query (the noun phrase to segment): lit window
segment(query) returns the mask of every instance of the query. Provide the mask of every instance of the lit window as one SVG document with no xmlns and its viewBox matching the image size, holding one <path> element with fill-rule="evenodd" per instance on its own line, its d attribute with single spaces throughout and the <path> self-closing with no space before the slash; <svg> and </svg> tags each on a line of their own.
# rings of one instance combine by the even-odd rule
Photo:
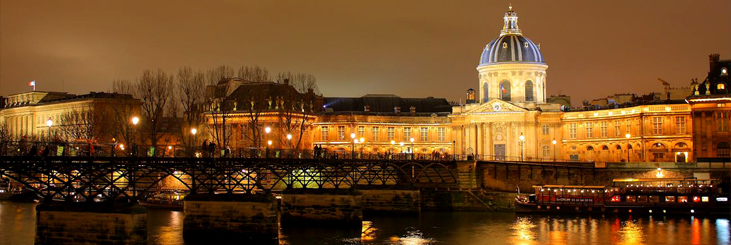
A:
<svg viewBox="0 0 731 245">
<path fill-rule="evenodd" d="M 636 202 L 636 196 L 632 195 L 628 195 L 627 197 L 626 195 L 626 202 Z"/>
<path fill-rule="evenodd" d="M 422 127 L 420 132 L 420 140 L 423 142 L 427 142 L 428 140 L 428 128 L 424 127 Z"/>
<path fill-rule="evenodd" d="M 408 142 L 410 140 L 411 136 L 411 129 L 410 127 L 406 127 L 403 129 L 404 135 L 403 133 L 404 138 L 403 142 Z"/>
<path fill-rule="evenodd" d="M 693 196 L 692 201 L 695 202 L 701 202 L 701 200 L 699 196 Z"/>
<path fill-rule="evenodd" d="M 674 196 L 666 196 L 665 198 L 665 202 L 667 203 L 671 202 L 675 202 L 676 201 L 676 197 Z"/>
<path fill-rule="evenodd" d="M 620 135 L 621 137 L 621 121 L 617 120 L 616 122 L 615 120 L 615 136 L 619 137 Z"/>
<path fill-rule="evenodd" d="M 709 202 L 709 197 L 707 196 L 702 196 L 701 199 L 702 202 Z"/>
<path fill-rule="evenodd" d="M 593 123 L 591 122 L 587 122 L 586 125 L 586 137 L 588 138 L 592 138 L 593 136 Z"/>
<path fill-rule="evenodd" d="M 648 201 L 648 197 L 643 195 L 639 195 L 641 196 L 638 196 L 637 202 L 646 202 Z"/>
<path fill-rule="evenodd" d="M 526 41 L 524 44 L 525 49 L 526 48 L 530 47 L 529 46 L 529 45 Z"/>
<path fill-rule="evenodd" d="M 322 126 L 321 129 L 321 140 L 324 141 L 328 141 L 328 127 L 326 126 Z"/>
<path fill-rule="evenodd" d="M 507 48 L 508 44 L 507 46 L 507 43 L 503 43 L 503 48 Z"/>
<path fill-rule="evenodd" d="M 653 132 L 655 135 L 659 135 L 663 134 L 663 130 L 662 126 L 663 122 L 662 117 L 653 117 L 652 123 L 653 127 Z"/>
<path fill-rule="evenodd" d="M 717 90 L 724 90 L 725 88 L 725 84 L 721 83 L 720 83 L 718 84 L 717 85 Z"/>
<path fill-rule="evenodd" d="M 544 135 L 548 135 L 550 130 L 548 125 L 547 124 L 543 124 L 545 125 L 542 125 L 542 134 Z"/>
<path fill-rule="evenodd" d="M 577 134 L 576 133 L 577 125 L 576 123 L 572 123 L 570 124 L 569 125 L 569 138 L 572 139 L 576 139 Z"/>
<path fill-rule="evenodd" d="M 438 129 L 438 141 L 440 142 L 444 142 L 445 140 L 446 133 L 446 129 L 442 127 L 441 127 L 439 128 Z"/>
<path fill-rule="evenodd" d="M 363 126 L 359 126 L 358 129 L 358 137 L 360 138 L 364 137 L 365 131 L 365 127 Z"/>
<path fill-rule="evenodd" d="M 372 138 L 374 138 L 371 140 L 375 141 L 379 141 L 379 127 L 373 127 L 372 130 L 372 134 L 373 134 Z"/>
<path fill-rule="evenodd" d="M 345 126 L 338 126 L 338 139 L 340 140 L 344 140 L 345 138 Z"/>
<path fill-rule="evenodd" d="M 688 201 L 688 197 L 686 196 L 678 196 L 678 202 L 683 203 L 687 203 Z"/>
<path fill-rule="evenodd" d="M 542 149 L 543 157 L 545 158 L 550 157 L 550 150 L 549 146 L 545 145 L 543 147 L 542 145 Z"/>
<path fill-rule="evenodd" d="M 393 141 L 395 138 L 395 128 L 393 127 L 388 127 L 387 132 L 388 136 L 388 140 L 391 141 Z"/>
<path fill-rule="evenodd" d="M 686 132 L 686 118 L 683 116 L 680 116 L 676 117 L 676 133 L 679 134 L 685 134 Z"/>
<path fill-rule="evenodd" d="M 607 136 L 607 130 L 608 122 L 604 121 L 602 122 L 601 123 L 601 136 L 602 138 L 606 138 Z"/>
</svg>

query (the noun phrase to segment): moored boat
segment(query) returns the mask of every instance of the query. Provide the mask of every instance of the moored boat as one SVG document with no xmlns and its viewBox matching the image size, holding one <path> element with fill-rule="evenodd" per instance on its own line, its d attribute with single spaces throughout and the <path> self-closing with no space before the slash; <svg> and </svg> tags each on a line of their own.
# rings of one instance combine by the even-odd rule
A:
<svg viewBox="0 0 731 245">
<path fill-rule="evenodd" d="M 730 215 L 731 211 L 728 193 L 722 193 L 723 189 L 718 187 L 719 180 L 711 179 L 685 179 L 651 178 L 639 179 L 629 178 L 614 179 L 612 186 L 583 186 L 561 185 L 541 185 L 533 186 L 536 194 L 531 194 L 527 200 L 518 200 L 516 204 L 516 212 L 531 213 L 611 213 L 626 214 L 641 213 Z"/>
</svg>

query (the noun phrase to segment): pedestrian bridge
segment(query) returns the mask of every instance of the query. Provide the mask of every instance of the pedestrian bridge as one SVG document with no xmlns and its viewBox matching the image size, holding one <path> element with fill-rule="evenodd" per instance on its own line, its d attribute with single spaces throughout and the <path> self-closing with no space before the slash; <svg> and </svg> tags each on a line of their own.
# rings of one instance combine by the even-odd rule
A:
<svg viewBox="0 0 731 245">
<path fill-rule="evenodd" d="M 202 158 L 76 157 L 7 156 L 0 159 L 0 180 L 11 183 L 16 191 L 20 188 L 33 191 L 45 200 L 60 200 L 80 202 L 94 200 L 98 202 L 112 200 L 142 198 L 165 187 L 163 183 L 175 182 L 178 188 L 192 194 L 247 194 L 276 192 L 288 189 L 329 189 L 388 188 L 400 186 L 415 187 L 456 187 L 458 183 L 456 161 L 343 159 L 298 159 L 276 158 Z"/>
</svg>

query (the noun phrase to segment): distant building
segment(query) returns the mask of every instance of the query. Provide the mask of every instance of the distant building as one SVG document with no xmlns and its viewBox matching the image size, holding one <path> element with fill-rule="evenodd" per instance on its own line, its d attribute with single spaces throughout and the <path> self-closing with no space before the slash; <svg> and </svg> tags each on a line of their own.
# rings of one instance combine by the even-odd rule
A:
<svg viewBox="0 0 731 245">
<path fill-rule="evenodd" d="M 557 96 L 551 95 L 547 100 L 546 102 L 550 104 L 559 104 L 563 106 L 565 108 L 571 108 L 571 98 L 570 96 L 562 95 L 555 95 Z"/>
</svg>

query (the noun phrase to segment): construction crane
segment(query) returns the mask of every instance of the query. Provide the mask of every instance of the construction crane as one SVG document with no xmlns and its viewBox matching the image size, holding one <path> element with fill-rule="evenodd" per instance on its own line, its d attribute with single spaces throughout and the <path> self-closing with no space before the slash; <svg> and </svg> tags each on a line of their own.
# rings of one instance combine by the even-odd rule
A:
<svg viewBox="0 0 731 245">
<path fill-rule="evenodd" d="M 658 78 L 659 82 L 660 80 L 664 86 L 665 93 L 667 97 L 667 100 L 670 100 L 670 91 L 669 93 L 670 88 L 670 84 L 666 81 L 660 78 Z"/>
</svg>

